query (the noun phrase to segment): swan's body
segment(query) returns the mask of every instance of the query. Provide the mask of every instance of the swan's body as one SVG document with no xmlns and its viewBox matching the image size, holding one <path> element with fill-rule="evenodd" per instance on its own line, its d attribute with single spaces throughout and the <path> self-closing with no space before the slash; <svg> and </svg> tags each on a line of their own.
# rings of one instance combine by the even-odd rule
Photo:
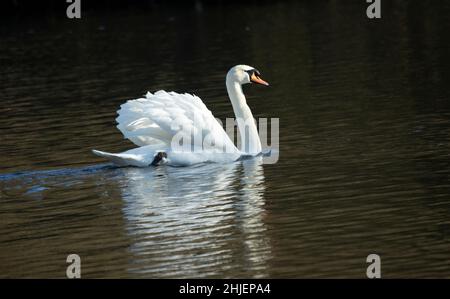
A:
<svg viewBox="0 0 450 299">
<path fill-rule="evenodd" d="M 108 159 L 120 166 L 131 166 L 144 167 L 162 162 L 172 165 L 189 165 L 204 162 L 214 162 L 223 163 L 238 160 L 241 156 L 256 155 L 261 153 L 262 148 L 255 121 L 242 90 L 242 84 L 253 82 L 268 85 L 265 81 L 259 78 L 259 72 L 250 66 L 239 65 L 230 69 L 226 78 L 226 86 L 233 108 L 240 133 L 242 149 L 238 149 L 222 127 L 198 96 L 171 92 L 159 91 L 153 94 L 148 92 L 145 98 L 127 101 L 118 111 L 117 126 L 124 136 L 139 147 L 117 154 L 93 150 L 94 154 Z"/>
</svg>

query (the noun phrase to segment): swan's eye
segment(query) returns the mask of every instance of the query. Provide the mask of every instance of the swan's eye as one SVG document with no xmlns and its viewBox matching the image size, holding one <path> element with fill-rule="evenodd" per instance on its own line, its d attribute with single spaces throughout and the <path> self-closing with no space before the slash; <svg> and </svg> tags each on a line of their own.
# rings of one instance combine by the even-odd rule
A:
<svg viewBox="0 0 450 299">
<path fill-rule="evenodd" d="M 249 78 L 251 78 L 255 73 L 255 70 L 253 69 L 251 70 L 244 71 L 249 75 Z M 258 74 L 258 72 L 256 72 L 257 76 Z"/>
<path fill-rule="evenodd" d="M 259 71 L 260 70 L 258 70 L 255 68 L 245 71 L 251 76 L 251 75 L 255 75 L 259 76 L 261 75 Z"/>
</svg>

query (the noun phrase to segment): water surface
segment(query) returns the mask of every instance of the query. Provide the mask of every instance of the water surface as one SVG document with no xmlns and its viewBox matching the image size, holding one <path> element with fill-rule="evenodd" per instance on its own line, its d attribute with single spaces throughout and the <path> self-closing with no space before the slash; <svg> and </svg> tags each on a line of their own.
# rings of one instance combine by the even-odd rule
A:
<svg viewBox="0 0 450 299">
<path fill-rule="evenodd" d="M 3 18 L 0 29 L 0 277 L 65 277 L 67 254 L 78 253 L 82 260 L 82 277 L 145 278 L 204 278 L 261 277 L 282 278 L 342 277 L 365 278 L 367 254 L 376 253 L 382 257 L 382 277 L 450 277 L 450 118 L 449 3 L 429 1 L 383 1 L 383 20 L 371 21 L 365 17 L 365 2 L 316 1 L 312 3 L 279 2 L 260 5 L 231 5 L 140 10 L 85 13 L 81 20 L 69 20 L 60 15 Z M 164 167 L 142 169 L 113 167 L 89 151 L 94 148 L 114 152 L 134 147 L 115 127 L 116 109 L 125 101 L 159 89 L 196 93 L 221 120 L 234 114 L 225 92 L 224 77 L 228 68 L 241 62 L 257 67 L 272 87 L 245 86 L 248 101 L 256 117 L 280 118 L 280 159 L 276 165 L 262 164 L 259 158 L 225 165 L 207 164 L 186 168 Z"/>
</svg>

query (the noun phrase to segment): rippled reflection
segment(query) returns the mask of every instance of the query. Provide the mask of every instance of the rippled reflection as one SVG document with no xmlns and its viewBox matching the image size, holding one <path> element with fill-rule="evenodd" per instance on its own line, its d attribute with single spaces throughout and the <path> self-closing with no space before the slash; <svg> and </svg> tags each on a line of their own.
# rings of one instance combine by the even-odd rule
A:
<svg viewBox="0 0 450 299">
<path fill-rule="evenodd" d="M 152 274 L 158 277 L 183 277 L 226 276 L 229 271 L 243 271 L 241 266 L 245 265 L 245 272 L 255 277 L 267 277 L 266 264 L 271 251 L 264 221 L 264 174 L 260 158 L 224 165 L 210 164 L 187 168 L 160 167 L 155 169 L 139 169 L 131 168 L 123 169 L 125 180 L 122 189 L 123 198 L 125 202 L 123 210 L 127 223 L 128 232 L 134 237 L 130 250 L 137 256 L 130 266 L 130 272 Z"/>
<path fill-rule="evenodd" d="M 449 1 L 383 1 L 383 19 L 372 23 L 365 15 L 366 4 L 355 1 L 272 1 L 259 5 L 205 5 L 203 13 L 187 9 L 160 8 L 91 14 L 80 23 L 61 18 L 2 18 L 0 29 L 0 132 L 0 277 L 65 277 L 66 256 L 75 252 L 82 256 L 83 278 L 158 277 L 249 277 L 294 278 L 329 277 L 365 278 L 365 257 L 373 252 L 381 254 L 383 278 L 450 278 L 450 217 L 450 118 Z M 159 89 L 196 93 L 217 118 L 224 120 L 234 114 L 224 87 L 224 73 L 237 62 L 257 66 L 271 84 L 271 88 L 243 87 L 255 118 L 280 118 L 280 161 L 270 165 L 251 160 L 229 165 L 207 165 L 185 168 L 162 167 L 154 169 L 112 168 L 89 150 L 93 148 L 119 152 L 133 147 L 115 127 L 116 110 L 125 101 Z"/>
</svg>

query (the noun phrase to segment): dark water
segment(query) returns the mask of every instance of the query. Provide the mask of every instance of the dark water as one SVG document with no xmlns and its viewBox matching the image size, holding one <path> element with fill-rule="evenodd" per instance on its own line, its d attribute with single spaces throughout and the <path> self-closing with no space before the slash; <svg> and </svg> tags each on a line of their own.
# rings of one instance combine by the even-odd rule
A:
<svg viewBox="0 0 450 299">
<path fill-rule="evenodd" d="M 85 13 L 80 20 L 66 20 L 63 10 L 52 15 L 2 18 L 0 29 L 0 277 L 66 277 L 66 256 L 74 252 L 82 257 L 82 277 L 146 277 L 195 278 L 268 277 L 279 278 L 342 277 L 365 278 L 368 254 L 375 253 L 382 257 L 382 277 L 450 277 L 450 115 L 449 2 L 439 1 L 383 1 L 383 19 L 372 21 L 365 18 L 366 1 L 313 1 L 306 3 L 286 2 L 244 6 L 234 5 L 177 8 L 163 7 L 149 11 Z M 184 168 L 164 167 L 143 169 L 115 168 L 89 152 L 93 148 L 115 152 L 133 147 L 115 128 L 116 109 L 126 100 L 160 89 L 196 93 L 221 120 L 234 114 L 225 92 L 224 77 L 228 68 L 240 62 L 258 67 L 272 88 L 247 87 L 245 91 L 255 117 L 280 117 L 280 158 L 277 164 L 266 165 L 256 158 L 227 165 L 210 164 Z"/>
</svg>

